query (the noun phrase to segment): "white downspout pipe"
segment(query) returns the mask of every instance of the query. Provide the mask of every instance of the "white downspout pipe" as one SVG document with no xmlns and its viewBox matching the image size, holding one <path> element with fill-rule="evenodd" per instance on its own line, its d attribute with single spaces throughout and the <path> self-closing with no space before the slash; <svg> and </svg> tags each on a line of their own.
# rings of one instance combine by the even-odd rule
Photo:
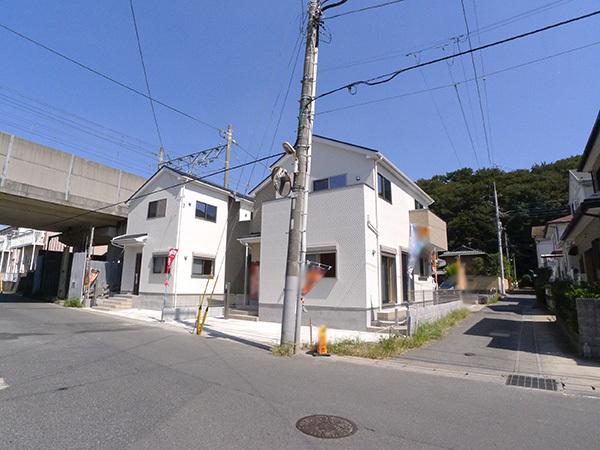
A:
<svg viewBox="0 0 600 450">
<path fill-rule="evenodd" d="M 376 254 L 377 262 L 376 260 L 377 274 L 376 278 L 377 280 L 377 287 L 379 302 L 379 311 L 383 309 L 382 287 L 381 270 L 381 258 L 379 234 L 380 233 L 379 226 L 378 204 L 379 200 L 378 189 L 378 171 L 377 169 L 378 163 L 383 157 L 379 152 L 375 155 L 366 157 L 369 159 L 373 159 L 374 164 L 373 167 L 373 181 L 375 205 L 375 226 L 377 231 L 376 236 Z"/>
</svg>

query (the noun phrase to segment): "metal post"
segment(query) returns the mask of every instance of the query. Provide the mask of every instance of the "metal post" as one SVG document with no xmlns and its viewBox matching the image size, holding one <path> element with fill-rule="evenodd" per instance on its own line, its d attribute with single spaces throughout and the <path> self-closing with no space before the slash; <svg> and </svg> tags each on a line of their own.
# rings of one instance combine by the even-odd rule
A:
<svg viewBox="0 0 600 450">
<path fill-rule="evenodd" d="M 226 141 L 226 150 L 224 178 L 224 187 L 228 189 L 229 181 L 229 172 L 231 156 L 231 146 L 233 141 L 232 134 L 232 126 L 233 125 L 229 124 L 225 135 Z"/>
<path fill-rule="evenodd" d="M 499 261 L 501 272 L 500 289 L 500 293 L 505 296 L 504 280 L 505 276 L 504 269 L 503 253 L 502 244 L 502 226 L 500 216 L 498 201 L 496 186 L 496 182 L 493 183 L 494 193 L 494 197 L 496 214 L 497 232 L 498 245 Z"/>
<path fill-rule="evenodd" d="M 88 244 L 88 248 L 86 261 L 85 274 L 87 274 L 87 283 L 88 285 L 86 289 L 85 282 L 85 275 L 84 278 L 85 298 L 85 302 L 84 307 L 90 307 L 90 291 L 91 283 L 90 285 L 91 275 L 91 256 L 93 249 L 93 244 L 95 227 L 92 225 L 90 232 L 90 236 Z"/>
<path fill-rule="evenodd" d="M 229 309 L 230 311 L 229 304 L 229 303 L 230 281 L 225 283 L 224 302 L 224 317 L 225 319 L 229 319 Z"/>
<path fill-rule="evenodd" d="M 248 305 L 248 258 L 249 254 L 248 243 L 245 243 L 245 250 L 244 271 L 244 305 Z"/>
<path fill-rule="evenodd" d="M 161 146 L 159 150 L 158 159 L 158 169 L 159 169 L 164 165 L 165 159 L 165 152 L 163 147 Z"/>
<path fill-rule="evenodd" d="M 304 238 L 306 230 L 307 198 L 308 183 L 310 176 L 310 161 L 312 146 L 312 134 L 315 105 L 316 73 L 318 54 L 318 35 L 321 11 L 318 0 L 311 0 L 309 6 L 306 45 L 298 128 L 296 146 L 298 161 L 298 173 L 294 180 L 289 229 L 285 284 L 282 317 L 281 345 L 295 344 L 296 319 L 301 308 L 298 308 L 299 302 L 300 285 L 302 281 L 301 274 L 301 266 L 304 262 L 303 251 L 306 243 Z"/>
</svg>

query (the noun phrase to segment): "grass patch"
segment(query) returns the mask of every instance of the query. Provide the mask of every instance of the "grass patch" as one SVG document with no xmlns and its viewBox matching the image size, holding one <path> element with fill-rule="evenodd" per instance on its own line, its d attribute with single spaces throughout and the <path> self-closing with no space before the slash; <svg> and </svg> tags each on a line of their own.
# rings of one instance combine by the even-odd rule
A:
<svg viewBox="0 0 600 450">
<path fill-rule="evenodd" d="M 404 337 L 394 336 L 383 338 L 378 342 L 364 342 L 357 339 L 348 339 L 328 344 L 328 351 L 333 354 L 360 357 L 374 359 L 384 359 L 392 357 L 402 353 L 408 350 L 420 347 L 430 341 L 439 339 L 450 328 L 454 326 L 469 315 L 470 311 L 466 307 L 453 311 L 435 322 L 420 324 L 412 337 Z"/>
<path fill-rule="evenodd" d="M 66 300 L 65 300 L 63 304 L 63 306 L 68 307 L 73 307 L 78 308 L 82 307 L 82 304 L 80 299 L 78 298 L 70 298 Z"/>
<path fill-rule="evenodd" d="M 280 345 L 276 345 L 271 348 L 272 354 L 276 356 L 287 357 L 291 357 L 294 353 L 294 349 L 293 345 L 287 344 L 282 344 Z"/>
<path fill-rule="evenodd" d="M 498 303 L 499 299 L 501 298 L 500 294 L 494 294 L 488 299 L 487 304 L 494 304 Z"/>
</svg>

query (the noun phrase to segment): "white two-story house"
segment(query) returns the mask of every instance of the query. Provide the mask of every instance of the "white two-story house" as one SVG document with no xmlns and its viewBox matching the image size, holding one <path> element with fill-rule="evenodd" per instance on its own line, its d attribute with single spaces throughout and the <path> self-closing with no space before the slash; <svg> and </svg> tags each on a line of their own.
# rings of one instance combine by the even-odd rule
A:
<svg viewBox="0 0 600 450">
<path fill-rule="evenodd" d="M 164 303 L 170 315 L 174 313 L 175 317 L 192 314 L 203 296 L 212 296 L 214 305 L 221 305 L 226 281 L 232 280 L 234 290 L 241 292 L 244 275 L 244 249 L 232 238 L 235 233 L 245 232 L 251 217 L 252 202 L 246 197 L 207 181 L 203 181 L 163 165 L 130 199 L 126 234 L 113 239 L 113 244 L 123 248 L 121 292 L 131 295 L 133 306 L 139 308 L 162 309 Z M 167 278 L 167 260 L 170 249 L 177 249 L 177 253 Z"/>
<path fill-rule="evenodd" d="M 312 164 L 308 205 L 307 248 L 307 259 L 331 266 L 327 274 L 305 298 L 305 304 L 308 311 L 304 318 L 312 317 L 313 323 L 322 323 L 335 328 L 364 329 L 370 325 L 378 312 L 415 298 L 427 298 L 421 293 L 431 293 L 435 287 L 432 265 L 432 253 L 447 250 L 446 224 L 427 208 L 434 201 L 379 151 L 315 135 L 313 143 Z M 238 240 L 249 250 L 254 278 L 250 297 L 258 300 L 258 313 L 260 320 L 280 322 L 281 318 L 287 251 L 287 236 L 290 213 L 290 199 L 277 197 L 269 177 L 251 191 L 255 202 L 253 216 L 248 235 Z M 429 228 L 429 240 L 414 266 L 413 277 L 408 272 L 411 223 Z M 293 157 L 287 154 L 274 164 L 293 172 Z"/>
</svg>

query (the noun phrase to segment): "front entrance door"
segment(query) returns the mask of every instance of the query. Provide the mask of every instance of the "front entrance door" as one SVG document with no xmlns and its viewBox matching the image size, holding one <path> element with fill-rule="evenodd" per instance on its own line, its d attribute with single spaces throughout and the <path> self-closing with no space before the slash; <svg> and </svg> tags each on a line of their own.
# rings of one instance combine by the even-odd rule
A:
<svg viewBox="0 0 600 450">
<path fill-rule="evenodd" d="M 408 299 L 409 285 L 408 262 L 408 255 L 405 251 L 401 253 L 402 275 L 402 301 L 407 303 Z"/>
<path fill-rule="evenodd" d="M 389 255 L 381 255 L 381 267 L 382 297 L 383 304 L 392 304 L 396 303 L 397 299 L 396 269 L 396 260 L 395 256 Z"/>
<path fill-rule="evenodd" d="M 142 261 L 142 253 L 137 253 L 136 255 L 135 268 L 134 275 L 133 294 L 135 295 L 139 295 L 140 278 Z"/>
</svg>

